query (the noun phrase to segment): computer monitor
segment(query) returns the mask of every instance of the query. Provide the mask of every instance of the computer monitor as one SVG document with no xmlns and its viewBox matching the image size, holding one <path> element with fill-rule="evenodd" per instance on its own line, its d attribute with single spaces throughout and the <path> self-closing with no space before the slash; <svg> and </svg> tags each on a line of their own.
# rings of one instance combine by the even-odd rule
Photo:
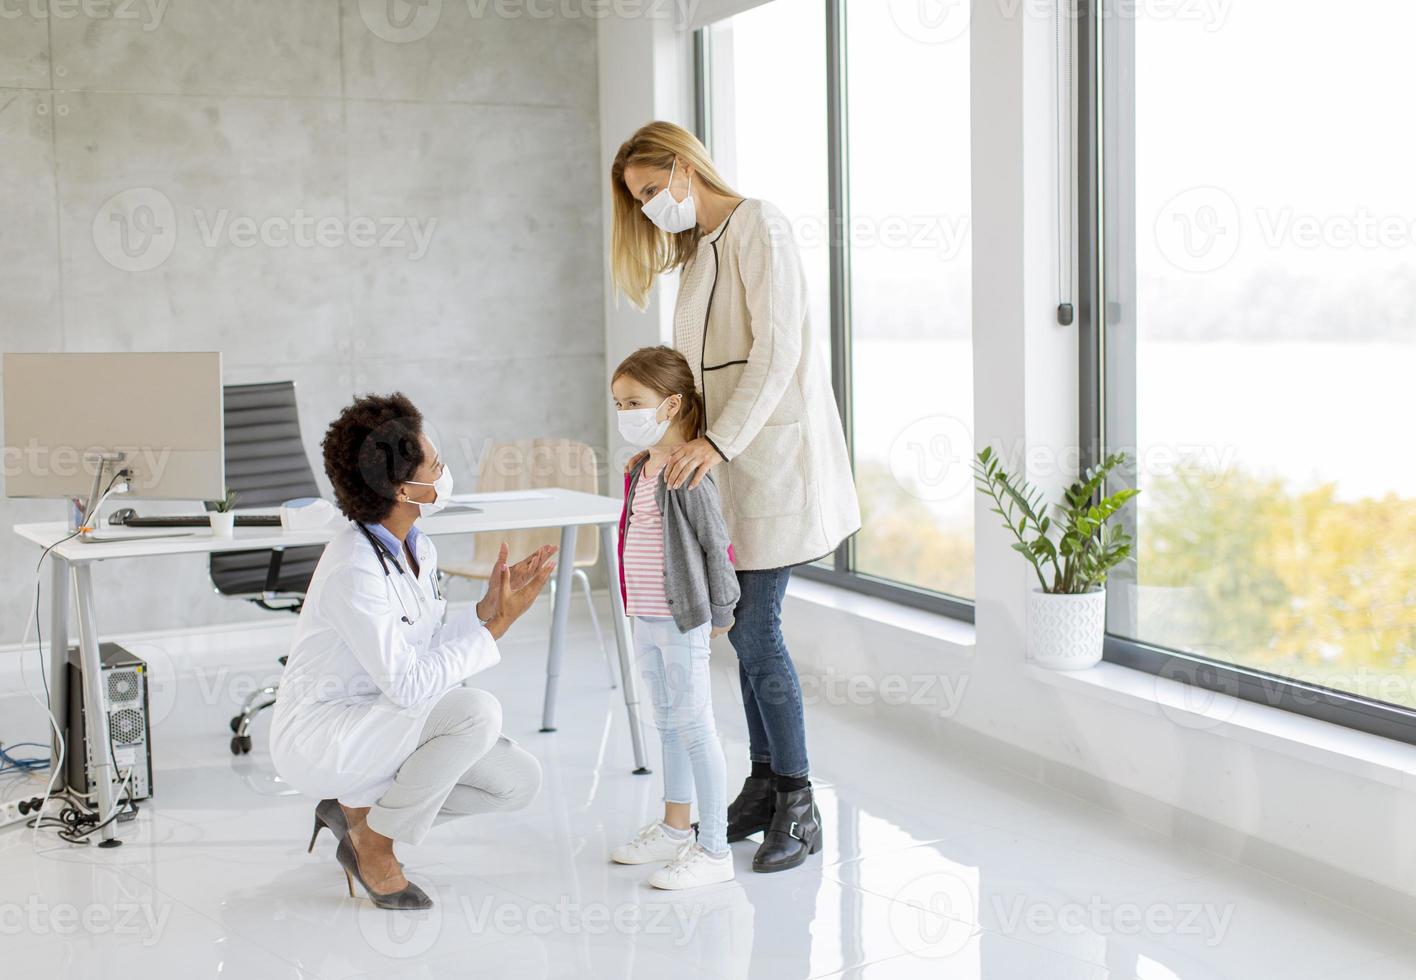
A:
<svg viewBox="0 0 1416 980">
<path fill-rule="evenodd" d="M 3 358 L 4 492 L 9 497 L 88 498 L 102 453 L 109 456 L 104 482 L 126 467 L 129 498 L 208 500 L 221 499 L 225 493 L 222 372 L 220 352 L 134 353 L 5 353 Z"/>
</svg>

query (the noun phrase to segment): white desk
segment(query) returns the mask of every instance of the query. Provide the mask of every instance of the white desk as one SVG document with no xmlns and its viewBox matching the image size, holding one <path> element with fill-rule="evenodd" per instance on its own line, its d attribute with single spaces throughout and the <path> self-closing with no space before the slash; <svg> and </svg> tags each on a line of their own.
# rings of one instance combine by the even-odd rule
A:
<svg viewBox="0 0 1416 980">
<path fill-rule="evenodd" d="M 279 528 L 237 527 L 232 538 L 217 538 L 204 528 L 176 529 L 192 532 L 181 536 L 155 537 L 156 528 L 125 529 L 104 524 L 97 533 L 112 540 L 85 542 L 75 538 L 55 546 L 49 557 L 52 563 L 51 623 L 49 628 L 50 680 L 54 712 L 62 729 L 66 723 L 65 673 L 71 594 L 76 596 L 81 670 L 86 718 L 94 723 L 88 735 L 91 744 L 108 745 L 109 734 L 101 681 L 98 630 L 90 567 L 97 561 L 296 547 L 327 543 L 344 525 L 340 521 L 316 531 L 286 533 Z M 542 724 L 542 731 L 554 731 L 554 711 L 571 595 L 575 536 L 579 526 L 598 526 L 610 590 L 621 678 L 637 775 L 647 773 L 635 675 L 629 640 L 629 629 L 618 584 L 618 523 L 622 506 L 619 499 L 566 490 L 546 489 L 538 499 L 474 500 L 480 512 L 444 512 L 419 521 L 420 530 L 433 535 L 497 532 L 531 528 L 561 528 Z M 70 533 L 62 522 L 15 525 L 14 532 L 41 548 L 49 547 Z M 108 814 L 114 803 L 111 779 L 96 779 L 99 813 Z M 102 831 L 103 845 L 115 840 L 112 824 Z M 62 782 L 63 775 L 56 770 L 52 777 Z M 57 745 L 52 756 L 58 762 Z"/>
</svg>

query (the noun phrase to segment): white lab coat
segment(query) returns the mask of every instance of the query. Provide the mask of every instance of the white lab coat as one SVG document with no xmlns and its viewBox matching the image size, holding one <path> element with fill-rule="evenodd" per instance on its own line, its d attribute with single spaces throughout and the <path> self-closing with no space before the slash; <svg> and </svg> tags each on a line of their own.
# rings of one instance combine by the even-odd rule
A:
<svg viewBox="0 0 1416 980">
<path fill-rule="evenodd" d="M 391 564 L 386 576 L 373 546 L 353 522 L 330 541 L 316 568 L 299 618 L 275 706 L 270 735 L 271 758 L 281 778 L 300 791 L 315 798 L 336 798 L 350 806 L 371 806 L 392 783 L 395 772 L 417 746 L 427 716 L 442 695 L 468 677 L 500 662 L 495 639 L 477 620 L 473 606 L 445 618 L 446 602 L 435 595 L 431 579 L 437 567 L 437 551 L 426 535 L 416 545 L 419 571 L 416 581 L 404 554 L 402 576 Z M 400 592 L 414 625 L 407 625 L 395 589 Z"/>
</svg>

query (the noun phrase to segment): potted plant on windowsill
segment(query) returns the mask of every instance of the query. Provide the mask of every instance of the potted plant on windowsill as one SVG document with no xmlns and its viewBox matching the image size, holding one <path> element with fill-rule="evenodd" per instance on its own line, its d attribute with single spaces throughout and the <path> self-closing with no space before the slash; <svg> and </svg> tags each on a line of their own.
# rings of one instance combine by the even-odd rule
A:
<svg viewBox="0 0 1416 980">
<path fill-rule="evenodd" d="M 227 486 L 225 495 L 223 499 L 211 502 L 211 509 L 208 514 L 213 536 L 221 538 L 232 538 L 234 531 L 234 506 L 237 495 L 235 491 Z"/>
<path fill-rule="evenodd" d="M 1107 496 L 1102 495 L 1108 474 L 1126 462 L 1126 453 L 1113 454 L 1087 470 L 1063 492 L 1063 503 L 1053 505 L 1053 517 L 1048 515 L 1043 493 L 1018 476 L 1007 473 L 997 455 L 987 446 L 978 452 L 973 465 L 977 489 L 993 501 L 993 509 L 1016 539 L 1011 547 L 1030 561 L 1040 586 L 1029 594 L 1027 642 L 1029 659 L 1042 666 L 1063 670 L 1085 669 L 1101 661 L 1105 628 L 1105 585 L 1109 571 L 1133 556 L 1133 539 L 1118 525 L 1107 524 L 1139 491 L 1128 487 Z"/>
</svg>

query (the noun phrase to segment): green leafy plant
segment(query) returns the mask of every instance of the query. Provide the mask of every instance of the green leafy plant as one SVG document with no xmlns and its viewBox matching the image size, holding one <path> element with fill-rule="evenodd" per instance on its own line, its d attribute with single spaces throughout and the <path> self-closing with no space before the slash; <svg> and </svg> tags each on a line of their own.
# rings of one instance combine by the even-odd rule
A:
<svg viewBox="0 0 1416 980">
<path fill-rule="evenodd" d="M 1140 491 L 1130 487 L 1099 498 L 1110 472 L 1127 461 L 1124 453 L 1113 454 L 1089 469 L 1064 491 L 1062 503 L 1053 505 L 1053 518 L 1048 515 L 1043 493 L 1021 478 L 1008 474 L 992 448 L 980 449 L 973 464 L 976 487 L 993 501 L 992 512 L 998 515 L 1017 540 L 1011 547 L 1029 559 L 1044 593 L 1080 594 L 1104 586 L 1110 570 L 1133 556 L 1133 539 L 1118 525 L 1107 526 L 1107 522 Z"/>
<path fill-rule="evenodd" d="M 218 513 L 226 513 L 234 510 L 237 493 L 228 486 L 223 499 L 212 501 L 213 510 Z"/>
</svg>

